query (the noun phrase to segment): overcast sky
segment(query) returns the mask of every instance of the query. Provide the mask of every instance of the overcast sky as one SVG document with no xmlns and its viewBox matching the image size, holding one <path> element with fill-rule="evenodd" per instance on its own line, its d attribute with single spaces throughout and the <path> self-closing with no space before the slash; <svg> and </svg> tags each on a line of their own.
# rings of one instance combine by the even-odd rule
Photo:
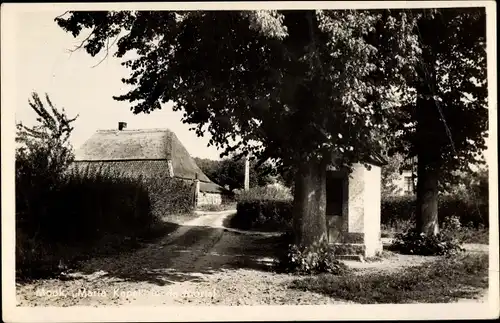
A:
<svg viewBox="0 0 500 323">
<path fill-rule="evenodd" d="M 121 66 L 118 59 L 110 56 L 97 67 L 91 68 L 101 60 L 102 55 L 94 58 L 83 51 L 67 52 L 80 42 L 70 34 L 65 32 L 54 22 L 54 18 L 64 12 L 57 11 L 21 12 L 17 18 L 16 39 L 14 43 L 16 55 L 16 84 L 13 88 L 16 92 L 16 120 L 28 124 L 34 124 L 36 113 L 28 106 L 28 100 L 34 91 L 43 96 L 48 93 L 53 103 L 58 107 L 64 107 L 69 117 L 80 114 L 74 125 L 72 144 L 76 149 L 98 129 L 115 129 L 119 121 L 127 121 L 128 129 L 151 128 L 168 128 L 174 132 L 192 156 L 213 159 L 219 159 L 219 152 L 213 147 L 207 147 L 209 137 L 198 138 L 194 132 L 189 130 L 190 126 L 181 122 L 182 112 L 173 112 L 170 105 L 165 105 L 163 109 L 147 114 L 134 115 L 126 102 L 120 102 L 113 100 L 112 96 L 126 93 L 126 88 L 120 79 L 128 75 L 128 70 Z"/>
</svg>

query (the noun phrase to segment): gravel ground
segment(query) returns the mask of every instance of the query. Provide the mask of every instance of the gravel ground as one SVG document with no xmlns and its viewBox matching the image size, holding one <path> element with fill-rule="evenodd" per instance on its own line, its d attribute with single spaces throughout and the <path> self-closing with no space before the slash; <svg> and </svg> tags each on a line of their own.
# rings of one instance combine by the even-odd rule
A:
<svg viewBox="0 0 500 323">
<path fill-rule="evenodd" d="M 269 270 L 272 258 L 266 245 L 272 237 L 261 234 L 251 235 L 225 230 L 222 226 L 223 219 L 232 212 L 226 211 L 205 215 L 185 223 L 158 243 L 152 244 L 136 251 L 112 257 L 92 259 L 83 265 L 78 272 L 68 274 L 68 279 L 47 279 L 17 286 L 17 306 L 56 306 L 163 305 L 200 304 L 207 305 L 310 304 L 323 304 L 340 303 L 320 294 L 298 291 L 287 288 L 288 284 L 297 277 L 274 273 Z"/>
<path fill-rule="evenodd" d="M 225 229 L 222 225 L 224 219 L 235 211 L 209 212 L 186 223 L 160 241 L 135 251 L 105 258 L 96 258 L 84 263 L 78 272 L 69 273 L 65 279 L 49 279 L 18 285 L 16 289 L 17 306 L 75 306 L 152 305 L 295 305 L 346 304 L 321 294 L 290 289 L 287 286 L 298 277 L 275 273 L 270 270 L 273 255 L 271 246 L 275 235 L 262 233 L 251 234 Z M 347 262 L 352 268 L 357 268 L 359 273 L 375 270 L 396 270 L 401 267 L 418 265 L 426 261 L 433 261 L 432 257 L 405 256 L 388 253 L 382 261 L 368 262 Z M 484 247 L 475 247 L 484 252 Z"/>
</svg>

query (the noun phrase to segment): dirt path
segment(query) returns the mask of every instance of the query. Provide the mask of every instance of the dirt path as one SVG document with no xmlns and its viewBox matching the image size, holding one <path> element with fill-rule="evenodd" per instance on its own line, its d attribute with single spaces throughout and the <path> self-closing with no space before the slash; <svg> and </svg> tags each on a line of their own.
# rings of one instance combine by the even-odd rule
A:
<svg viewBox="0 0 500 323">
<path fill-rule="evenodd" d="M 83 264 L 79 271 L 68 275 L 67 279 L 48 279 L 18 286 L 16 287 L 18 306 L 70 306 L 74 305 L 89 306 L 128 305 L 246 305 L 345 304 L 346 302 L 335 300 L 325 295 L 288 288 L 289 284 L 298 277 L 284 274 L 278 274 L 270 270 L 274 249 L 272 245 L 278 241 L 275 234 L 243 232 L 222 227 L 224 219 L 235 211 L 211 212 L 184 223 L 160 241 L 134 251 L 111 257 L 95 258 Z M 391 254 L 385 260 L 373 262 L 348 262 L 349 266 L 357 269 L 358 274 L 374 271 L 393 271 L 435 260 L 431 257 L 425 257 Z M 468 246 L 469 251 L 487 252 L 487 245 Z"/>
<path fill-rule="evenodd" d="M 126 253 L 113 257 L 93 259 L 83 265 L 79 272 L 71 274 L 68 280 L 53 279 L 43 280 L 17 287 L 17 301 L 19 306 L 70 306 L 75 305 L 92 306 L 115 305 L 149 305 L 210 304 L 233 305 L 286 304 L 319 304 L 342 303 L 320 294 L 298 291 L 287 288 L 287 284 L 297 277 L 269 272 L 272 258 L 268 245 L 272 235 L 259 234 L 251 235 L 225 229 L 221 226 L 224 220 L 233 211 L 224 211 L 201 216 L 185 223 L 158 243 L 152 244 L 130 253 Z"/>
</svg>

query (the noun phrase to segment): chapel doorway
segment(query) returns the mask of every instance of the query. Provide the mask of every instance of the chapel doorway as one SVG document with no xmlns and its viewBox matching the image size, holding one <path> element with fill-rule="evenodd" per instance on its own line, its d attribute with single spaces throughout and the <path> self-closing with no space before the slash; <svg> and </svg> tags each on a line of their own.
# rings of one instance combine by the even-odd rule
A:
<svg viewBox="0 0 500 323">
<path fill-rule="evenodd" d="M 344 192 L 346 179 L 338 173 L 328 171 L 326 179 L 326 215 L 328 236 L 328 240 L 330 243 L 339 242 L 341 235 L 344 219 L 343 213 L 345 196 L 346 192 Z"/>
</svg>

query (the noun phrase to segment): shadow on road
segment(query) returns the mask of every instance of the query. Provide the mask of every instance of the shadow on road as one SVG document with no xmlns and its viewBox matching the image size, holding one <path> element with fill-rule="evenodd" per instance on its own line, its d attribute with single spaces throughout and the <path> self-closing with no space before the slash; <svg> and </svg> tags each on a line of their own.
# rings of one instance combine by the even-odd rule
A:
<svg viewBox="0 0 500 323">
<path fill-rule="evenodd" d="M 280 247 L 281 237 L 267 237 L 248 235 L 243 235 L 232 232 L 227 232 L 222 228 L 217 228 L 206 226 L 187 226 L 179 225 L 178 230 L 187 230 L 184 234 L 172 239 L 167 236 L 154 243 L 149 244 L 139 249 L 114 256 L 101 258 L 96 258 L 84 263 L 78 268 L 78 272 L 94 279 L 103 277 L 129 281 L 146 282 L 162 286 L 178 282 L 190 281 L 197 282 L 202 281 L 205 275 L 209 275 L 223 270 L 250 269 L 265 271 L 272 271 L 272 261 Z"/>
</svg>

